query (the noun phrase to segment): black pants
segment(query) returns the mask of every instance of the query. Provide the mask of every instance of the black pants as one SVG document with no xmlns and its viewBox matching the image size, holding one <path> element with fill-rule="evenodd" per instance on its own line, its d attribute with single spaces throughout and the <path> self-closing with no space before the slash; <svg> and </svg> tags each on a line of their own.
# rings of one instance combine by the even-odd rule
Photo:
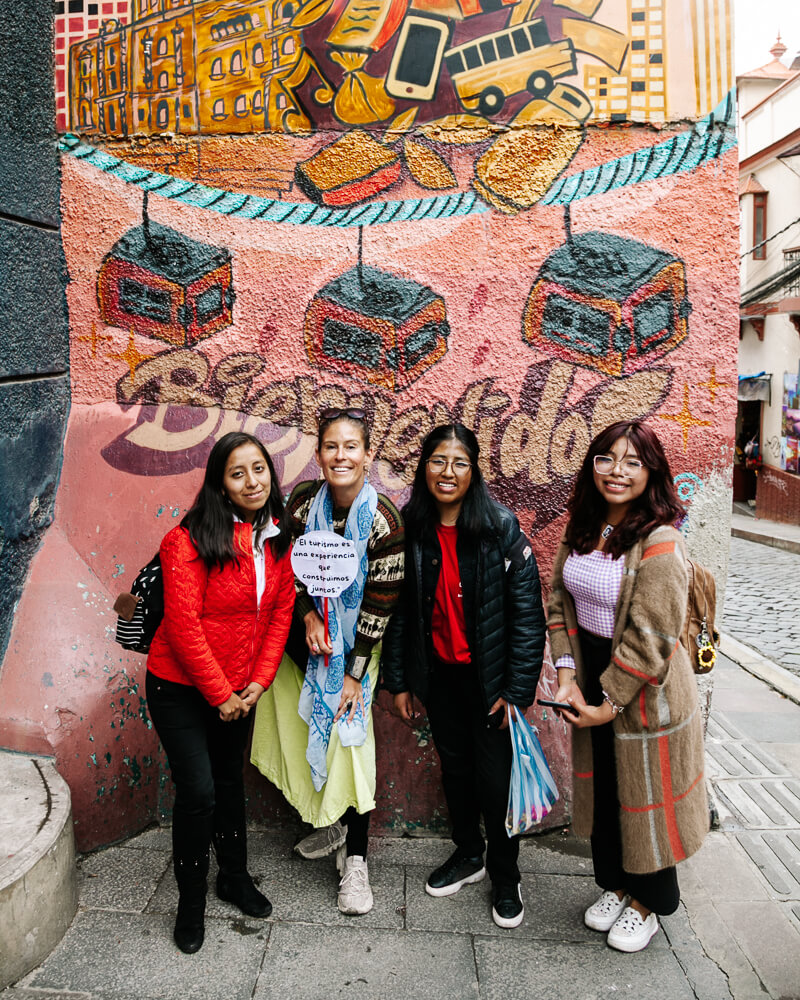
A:
<svg viewBox="0 0 800 1000">
<path fill-rule="evenodd" d="M 433 739 L 441 762 L 443 787 L 453 828 L 452 837 L 457 848 L 467 856 L 482 856 L 486 844 L 479 828 L 482 813 L 488 842 L 486 866 L 493 883 L 497 885 L 516 884 L 521 880 L 518 865 L 519 837 L 508 837 L 505 826 L 512 761 L 512 751 L 509 731 L 487 727 L 487 711 L 476 667 L 469 664 L 446 664 L 436 661 L 432 673 L 427 708 Z"/>
<path fill-rule="evenodd" d="M 371 811 L 364 813 L 358 813 L 355 807 L 350 806 L 341 818 L 341 822 L 347 826 L 346 843 L 346 850 L 347 856 L 360 856 L 366 859 L 368 846 L 368 834 Z"/>
<path fill-rule="evenodd" d="M 595 879 L 600 888 L 612 891 L 622 889 L 649 910 L 661 915 L 669 915 L 677 909 L 680 899 L 676 869 L 672 866 L 647 874 L 626 873 L 622 865 L 622 849 L 613 724 L 591 727 L 594 780 L 593 778 L 594 812 L 591 842 Z M 611 641 L 579 629 L 579 639 L 587 676 L 586 701 L 598 706 L 603 700 L 599 677 L 611 660 Z"/>
<path fill-rule="evenodd" d="M 234 876 L 246 871 L 246 834 L 243 771 L 244 754 L 251 723 L 251 716 L 228 722 L 221 721 L 217 708 L 210 706 L 195 687 L 163 680 L 148 672 L 146 678 L 147 703 L 154 726 L 167 756 L 176 791 L 174 804 L 172 833 L 175 874 L 180 891 L 204 890 L 208 869 L 209 848 L 213 842 L 221 870 Z"/>
</svg>

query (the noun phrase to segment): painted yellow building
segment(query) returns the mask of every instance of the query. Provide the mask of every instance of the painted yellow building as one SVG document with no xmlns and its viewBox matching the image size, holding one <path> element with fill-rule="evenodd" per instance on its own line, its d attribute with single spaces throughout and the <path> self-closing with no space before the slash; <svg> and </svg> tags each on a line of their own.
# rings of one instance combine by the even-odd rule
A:
<svg viewBox="0 0 800 1000">
<path fill-rule="evenodd" d="M 289 26 L 297 8 L 294 0 L 132 0 L 130 25 L 106 22 L 99 36 L 74 44 L 70 49 L 70 128 L 79 133 L 118 136 L 159 132 L 195 134 L 265 132 L 287 103 L 277 80 L 290 74 L 301 53 L 301 34 Z"/>
</svg>

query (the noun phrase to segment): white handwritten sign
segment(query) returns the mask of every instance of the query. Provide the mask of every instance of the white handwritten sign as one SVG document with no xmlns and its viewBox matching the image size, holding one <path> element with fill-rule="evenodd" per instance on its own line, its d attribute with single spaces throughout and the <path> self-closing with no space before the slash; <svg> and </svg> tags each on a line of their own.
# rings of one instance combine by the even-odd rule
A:
<svg viewBox="0 0 800 1000">
<path fill-rule="evenodd" d="M 353 541 L 327 531 L 313 531 L 300 536 L 294 543 L 291 558 L 292 567 L 295 574 L 305 585 L 310 595 L 331 598 L 339 596 L 355 579 L 358 569 L 358 558 Z"/>
</svg>

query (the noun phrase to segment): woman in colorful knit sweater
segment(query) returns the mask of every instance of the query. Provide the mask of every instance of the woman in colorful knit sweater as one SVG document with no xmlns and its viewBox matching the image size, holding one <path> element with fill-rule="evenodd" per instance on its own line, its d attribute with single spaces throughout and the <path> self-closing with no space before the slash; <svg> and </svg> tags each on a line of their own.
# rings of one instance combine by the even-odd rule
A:
<svg viewBox="0 0 800 1000">
<path fill-rule="evenodd" d="M 679 639 L 687 605 L 687 575 L 682 537 L 673 525 L 683 516 L 662 446 L 653 431 L 638 420 L 612 424 L 592 441 L 569 500 L 569 522 L 555 560 L 548 611 L 548 629 L 559 685 L 556 699 L 572 706 L 560 714 L 573 726 L 574 826 L 578 835 L 590 835 L 595 876 L 603 894 L 584 914 L 586 926 L 608 934 L 608 945 L 628 953 L 644 949 L 659 927 L 657 915 L 674 913 L 680 900 L 675 864 L 699 849 L 708 828 L 708 807 L 703 778 L 703 737 L 696 684 L 689 658 Z"/>
<path fill-rule="evenodd" d="M 293 634 L 300 628 L 299 651 L 291 641 L 272 687 L 260 701 L 253 736 L 251 760 L 316 830 L 297 845 L 298 853 L 314 859 L 338 849 L 337 865 L 341 877 L 337 905 L 343 913 L 364 914 L 374 905 L 366 861 L 369 817 L 375 806 L 376 772 L 371 708 L 376 689 L 381 639 L 398 596 L 404 568 L 404 535 L 401 517 L 391 502 L 368 483 L 368 470 L 373 458 L 365 413 L 358 409 L 327 409 L 320 414 L 317 457 L 324 479 L 298 484 L 286 504 L 293 540 L 309 531 L 326 530 L 353 540 L 361 567 L 356 578 L 340 597 L 328 601 L 328 629 L 326 634 L 322 598 L 312 598 L 298 579 Z"/>
</svg>

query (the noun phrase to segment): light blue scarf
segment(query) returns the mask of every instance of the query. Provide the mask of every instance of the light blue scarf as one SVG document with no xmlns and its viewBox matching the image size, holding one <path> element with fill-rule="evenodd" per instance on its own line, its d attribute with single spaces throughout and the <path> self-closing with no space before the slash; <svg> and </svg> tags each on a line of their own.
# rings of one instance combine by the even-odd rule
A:
<svg viewBox="0 0 800 1000">
<path fill-rule="evenodd" d="M 306 756 L 315 790 L 320 791 L 327 780 L 327 752 L 334 718 L 340 703 L 346 662 L 355 640 L 356 626 L 368 571 L 367 544 L 378 503 L 378 494 L 366 481 L 348 512 L 344 537 L 353 540 L 360 565 L 356 578 L 338 598 L 328 599 L 328 628 L 330 644 L 333 648 L 326 668 L 324 654 L 310 655 L 297 711 L 309 728 Z M 337 723 L 340 742 L 344 746 L 362 746 L 366 740 L 372 687 L 366 673 L 362 684 L 364 709 L 358 706 L 352 722 L 343 717 Z M 311 504 L 305 531 L 333 530 L 333 499 L 327 483 L 323 484 Z M 323 597 L 313 597 L 315 606 L 324 620 Z"/>
</svg>

